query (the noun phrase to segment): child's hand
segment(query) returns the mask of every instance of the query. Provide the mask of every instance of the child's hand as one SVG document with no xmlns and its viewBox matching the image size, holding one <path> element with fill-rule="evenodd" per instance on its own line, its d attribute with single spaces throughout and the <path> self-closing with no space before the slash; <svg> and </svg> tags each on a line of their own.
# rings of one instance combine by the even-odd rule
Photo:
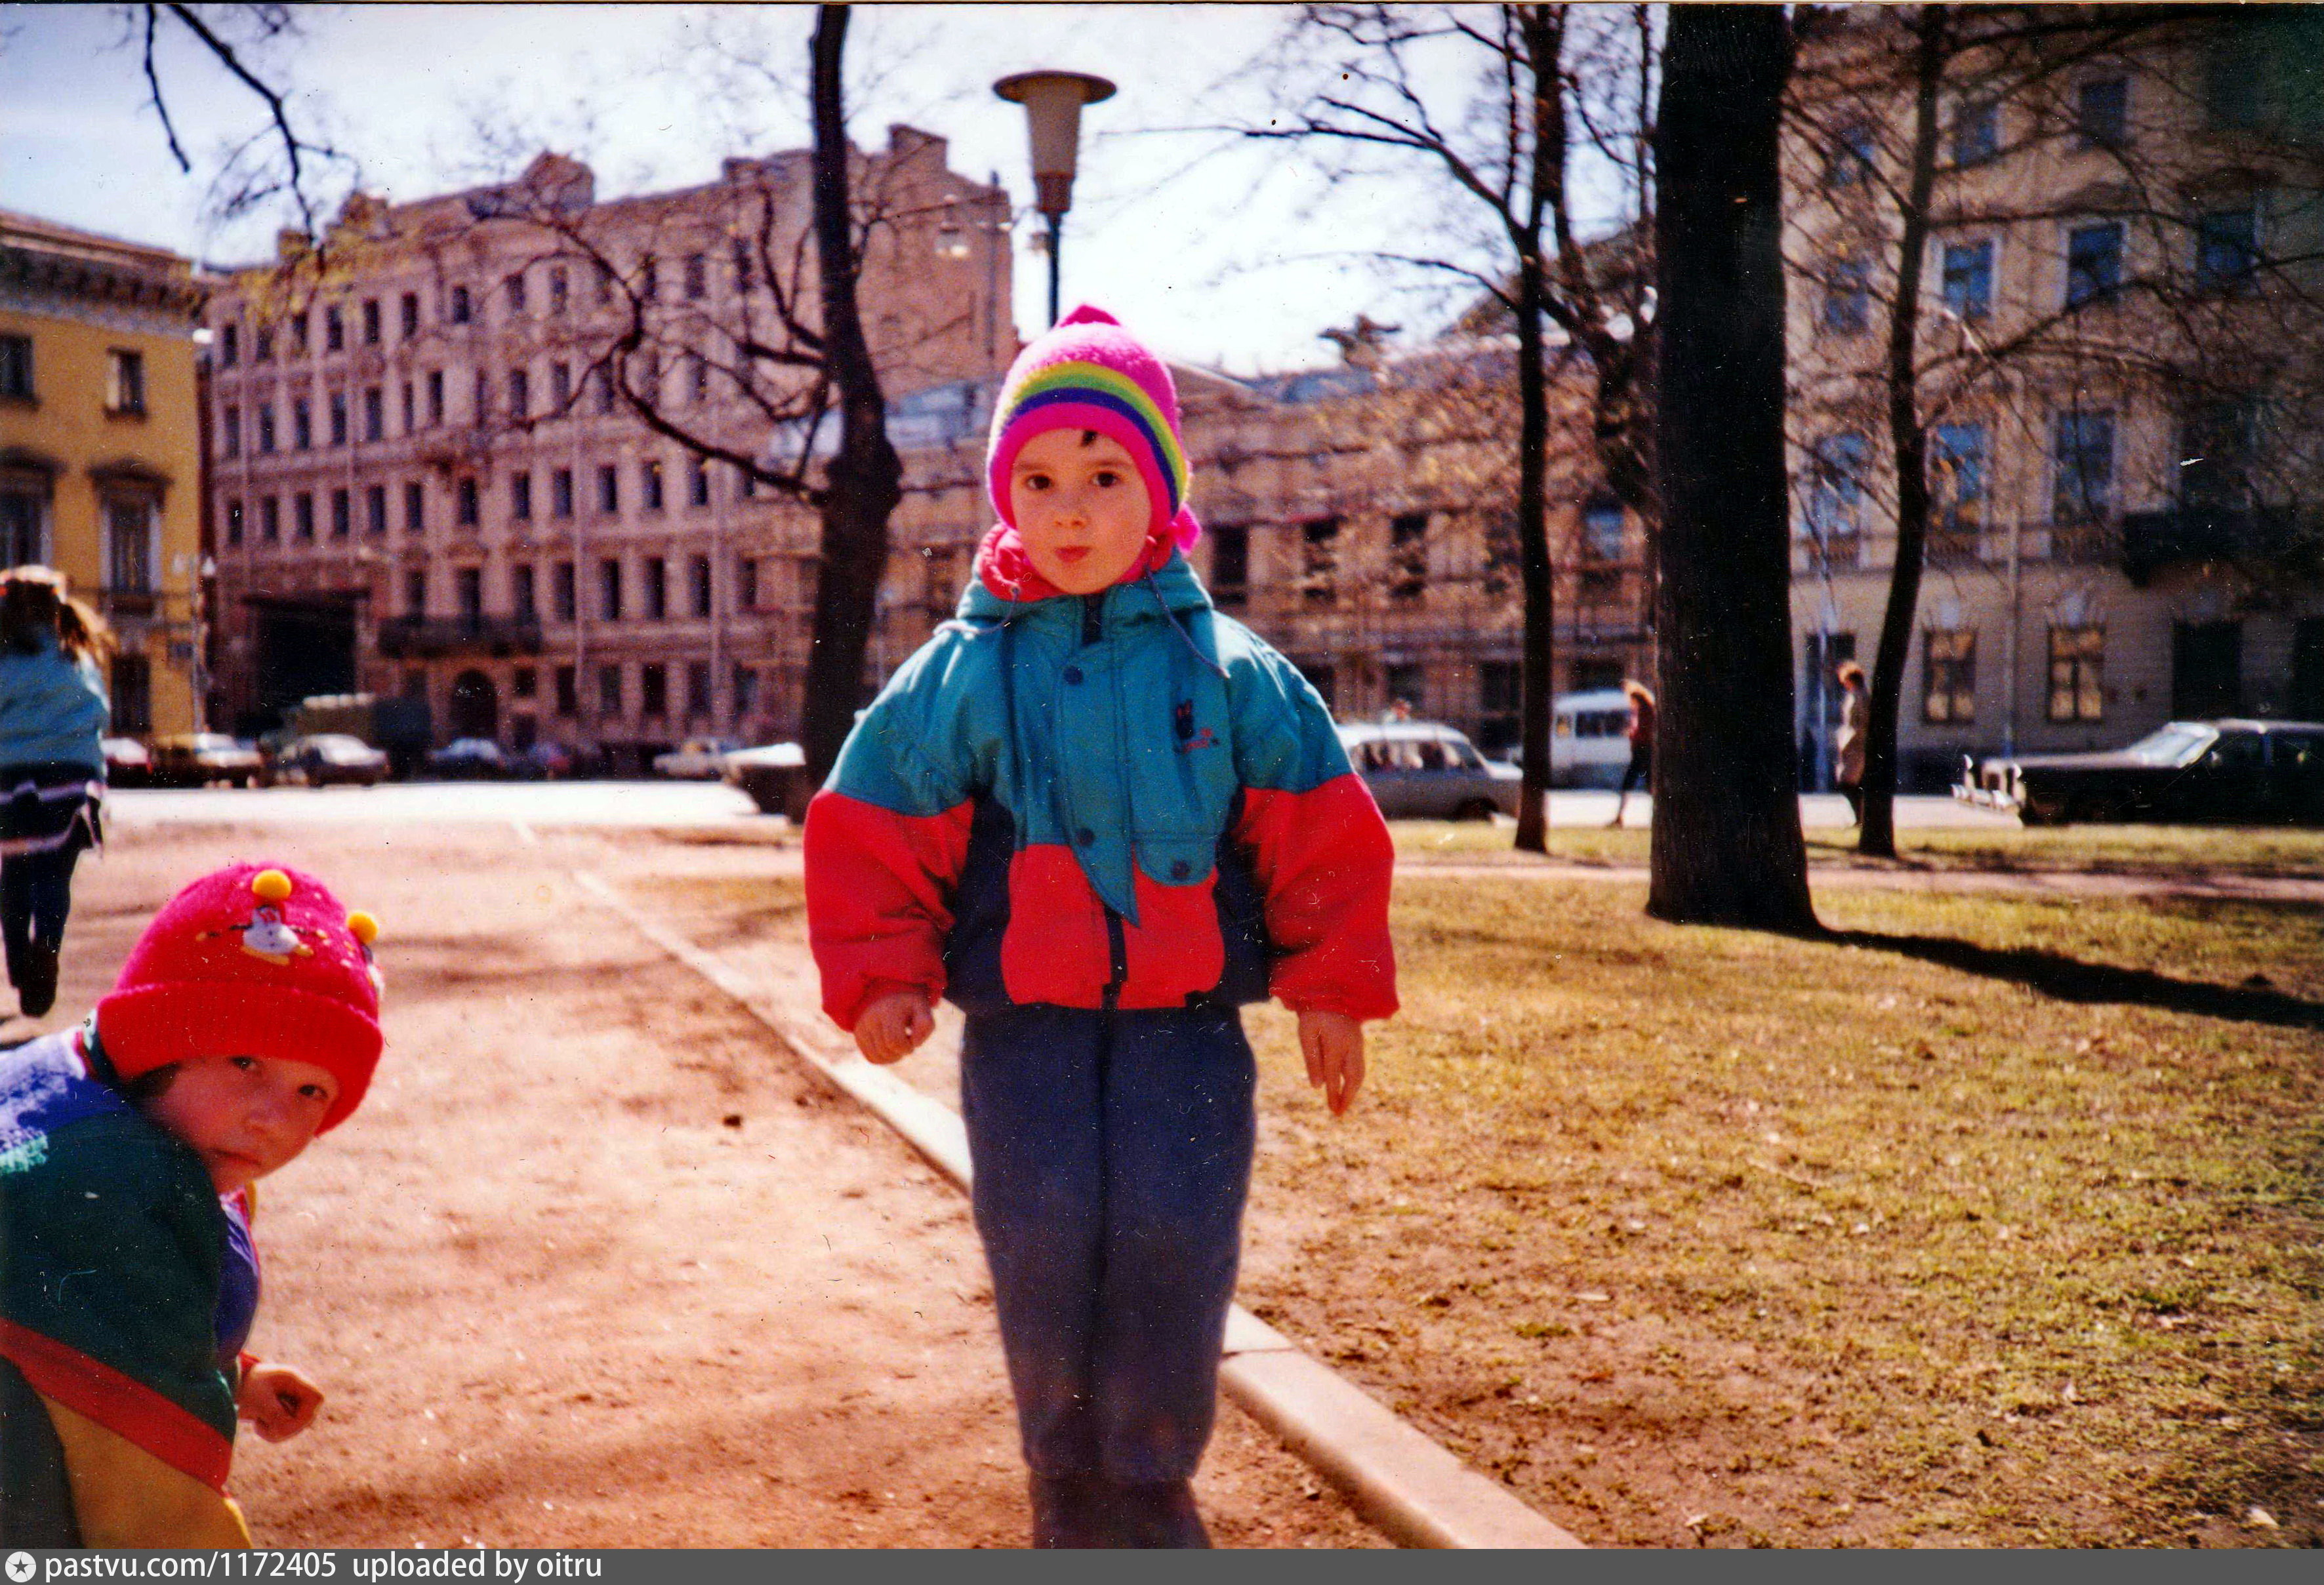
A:
<svg viewBox="0 0 2324 1585">
<path fill-rule="evenodd" d="M 933 1015 L 927 994 L 916 989 L 890 992 L 872 1001 L 860 1015 L 853 1032 L 860 1051 L 868 1061 L 876 1064 L 893 1064 L 927 1042 L 934 1029 Z"/>
<path fill-rule="evenodd" d="M 321 1390 L 296 1367 L 261 1361 L 244 1371 L 236 1398 L 240 1417 L 249 1421 L 265 1441 L 282 1442 L 300 1433 L 311 1424 L 324 1398 Z"/>
<path fill-rule="evenodd" d="M 1360 1021 L 1343 1014 L 1327 1011 L 1301 1011 L 1298 1015 L 1298 1033 L 1311 1085 L 1323 1090 L 1333 1115 L 1342 1114 L 1355 1097 L 1365 1075 L 1364 1038 Z"/>
</svg>

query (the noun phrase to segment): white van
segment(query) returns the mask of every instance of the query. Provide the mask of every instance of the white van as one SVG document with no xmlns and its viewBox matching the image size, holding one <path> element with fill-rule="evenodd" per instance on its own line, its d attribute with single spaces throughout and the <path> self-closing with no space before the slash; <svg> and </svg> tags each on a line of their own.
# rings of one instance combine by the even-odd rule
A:
<svg viewBox="0 0 2324 1585">
<path fill-rule="evenodd" d="M 1553 700 L 1552 784 L 1558 787 L 1618 788 L 1630 756 L 1628 733 L 1629 701 L 1627 693 L 1618 687 L 1559 695 Z"/>
</svg>

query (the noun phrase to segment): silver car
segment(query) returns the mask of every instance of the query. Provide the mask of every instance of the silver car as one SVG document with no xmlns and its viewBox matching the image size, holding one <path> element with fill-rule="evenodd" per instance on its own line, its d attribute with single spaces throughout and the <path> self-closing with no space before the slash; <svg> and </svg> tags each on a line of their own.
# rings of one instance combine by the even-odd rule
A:
<svg viewBox="0 0 2324 1585">
<path fill-rule="evenodd" d="M 1515 816 L 1518 806 L 1522 777 L 1515 767 L 1484 760 L 1462 733 L 1449 726 L 1430 722 L 1341 724 L 1338 734 L 1351 761 L 1388 818 L 1484 819 L 1497 813 Z"/>
</svg>

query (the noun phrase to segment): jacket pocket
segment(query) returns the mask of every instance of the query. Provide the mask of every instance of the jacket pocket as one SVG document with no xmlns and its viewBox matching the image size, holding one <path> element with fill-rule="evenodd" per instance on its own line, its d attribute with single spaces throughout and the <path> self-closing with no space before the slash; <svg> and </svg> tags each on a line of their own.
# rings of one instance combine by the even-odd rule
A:
<svg viewBox="0 0 2324 1585">
<path fill-rule="evenodd" d="M 1126 977 L 1117 1005 L 1126 1009 L 1179 1008 L 1219 985 L 1224 967 L 1224 949 L 1214 898 L 1213 844 L 1207 837 L 1139 837 L 1133 880 L 1139 919 L 1135 926 L 1125 923 Z"/>
<path fill-rule="evenodd" d="M 1010 1000 L 1017 1004 L 1040 1003 L 1079 1008 L 1101 1007 L 1111 968 L 1104 909 L 1070 849 L 1055 843 L 1026 847 L 1015 854 L 1010 868 L 1010 918 L 1000 953 L 1002 979 Z"/>
</svg>

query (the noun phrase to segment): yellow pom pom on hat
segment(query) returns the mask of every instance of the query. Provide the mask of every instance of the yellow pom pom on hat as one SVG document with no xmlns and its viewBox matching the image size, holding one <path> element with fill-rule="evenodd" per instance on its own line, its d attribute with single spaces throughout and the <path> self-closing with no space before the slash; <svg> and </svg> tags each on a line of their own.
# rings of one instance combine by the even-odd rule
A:
<svg viewBox="0 0 2324 1585">
<path fill-rule="evenodd" d="M 155 917 L 128 955 L 115 989 L 97 1005 L 98 1041 L 123 1080 L 172 1064 L 217 1056 L 245 1055 L 312 1063 L 334 1074 L 341 1088 L 320 1129 L 334 1128 L 361 1103 L 384 1043 L 379 1021 L 379 989 L 356 917 L 377 930 L 368 915 L 352 916 L 319 880 L 285 864 L 242 863 L 212 872 L 184 887 Z"/>
</svg>

